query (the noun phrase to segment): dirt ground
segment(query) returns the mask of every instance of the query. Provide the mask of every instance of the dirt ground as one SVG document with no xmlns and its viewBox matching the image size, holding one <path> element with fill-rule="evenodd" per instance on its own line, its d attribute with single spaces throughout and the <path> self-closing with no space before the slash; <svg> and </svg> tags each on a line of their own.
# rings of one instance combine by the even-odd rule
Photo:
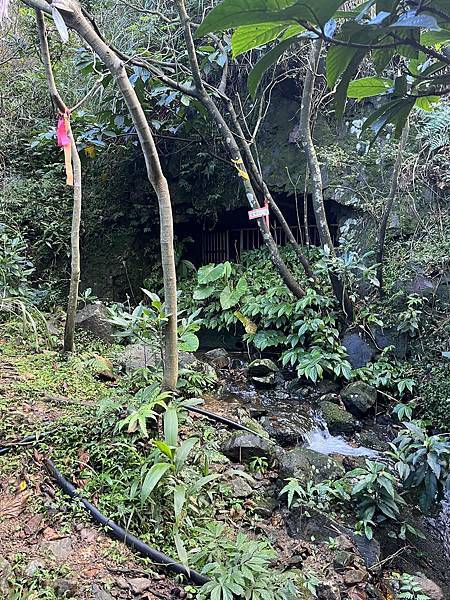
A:
<svg viewBox="0 0 450 600">
<path fill-rule="evenodd" d="M 80 506 L 79 518 L 73 519 L 73 510 L 68 516 L 60 491 L 46 472 L 43 463 L 44 456 L 33 446 L 15 447 L 0 457 L 0 598 L 18 600 L 63 597 L 98 600 L 125 599 L 135 598 L 152 600 L 187 597 L 185 590 L 171 579 L 157 572 L 152 564 L 138 557 L 122 543 L 112 540 L 93 523 Z M 0 357 L 0 417 L 3 425 L 11 425 L 11 429 L 17 436 L 17 425 L 29 431 L 46 430 L 47 425 L 63 414 L 64 406 L 55 406 L 55 398 L 38 401 L 21 396 L 16 384 L 27 375 L 19 375 L 13 361 Z M 5 446 L 15 438 L 9 436 L 0 440 L 0 446 Z"/>
</svg>

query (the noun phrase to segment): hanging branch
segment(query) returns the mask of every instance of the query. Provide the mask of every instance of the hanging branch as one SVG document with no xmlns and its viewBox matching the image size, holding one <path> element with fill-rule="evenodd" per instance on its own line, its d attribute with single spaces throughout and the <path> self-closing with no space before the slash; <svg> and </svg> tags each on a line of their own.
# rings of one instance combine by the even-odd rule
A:
<svg viewBox="0 0 450 600">
<path fill-rule="evenodd" d="M 381 298 L 384 295 L 383 282 L 383 268 L 385 244 L 388 223 L 397 194 L 400 174 L 403 161 L 403 157 L 406 146 L 409 133 L 409 119 L 408 119 L 403 130 L 399 144 L 396 159 L 392 176 L 388 199 L 381 218 L 377 239 L 377 250 L 376 254 L 377 270 L 377 277 L 379 281 L 379 292 Z"/>
</svg>

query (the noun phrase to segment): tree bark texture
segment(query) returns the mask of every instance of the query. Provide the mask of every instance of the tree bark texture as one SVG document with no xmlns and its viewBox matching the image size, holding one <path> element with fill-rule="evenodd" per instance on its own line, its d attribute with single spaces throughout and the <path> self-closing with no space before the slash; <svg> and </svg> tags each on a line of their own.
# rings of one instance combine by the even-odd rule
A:
<svg viewBox="0 0 450 600">
<path fill-rule="evenodd" d="M 322 175 L 311 131 L 311 109 L 316 77 L 316 71 L 322 47 L 322 41 L 318 39 L 312 42 L 308 68 L 305 77 L 302 95 L 299 129 L 300 136 L 307 160 L 310 176 L 312 201 L 315 219 L 322 247 L 328 251 L 332 257 L 336 255 L 328 224 L 324 204 Z M 344 282 L 334 274 L 330 272 L 330 279 L 334 293 L 347 319 L 353 318 L 353 308 L 347 293 Z"/>
<path fill-rule="evenodd" d="M 143 109 L 129 79 L 123 62 L 111 48 L 101 38 L 83 12 L 80 4 L 75 0 L 61 0 L 58 4 L 58 8 L 63 16 L 67 26 L 75 30 L 100 58 L 111 73 L 123 96 L 137 133 L 144 156 L 148 178 L 156 194 L 159 203 L 161 252 L 167 322 L 165 329 L 165 343 L 163 388 L 168 389 L 175 389 L 178 377 L 177 303 L 176 275 L 173 242 L 173 223 L 171 202 L 169 188 L 161 166 L 157 149 Z M 26 4 L 35 8 L 42 8 L 42 0 L 23 0 Z M 49 5 L 45 12 L 51 12 Z"/>
</svg>

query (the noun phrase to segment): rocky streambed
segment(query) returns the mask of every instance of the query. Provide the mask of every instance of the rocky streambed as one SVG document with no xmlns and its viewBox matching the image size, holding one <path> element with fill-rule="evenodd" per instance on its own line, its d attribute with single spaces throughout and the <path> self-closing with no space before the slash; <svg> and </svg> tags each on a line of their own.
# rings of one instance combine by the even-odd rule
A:
<svg viewBox="0 0 450 600">
<path fill-rule="evenodd" d="M 395 424 L 379 407 L 377 390 L 361 381 L 342 385 L 334 381 L 324 381 L 313 385 L 281 372 L 271 359 L 259 359 L 250 363 L 244 356 L 229 355 L 223 350 L 214 350 L 201 357 L 216 368 L 220 374 L 220 391 L 206 399 L 206 407 L 256 429 L 265 437 L 238 432 L 231 435 L 222 448 L 223 453 L 237 464 L 262 456 L 275 466 L 276 474 L 264 489 L 266 516 L 279 525 L 270 532 L 278 547 L 291 548 L 292 539 L 309 545 L 312 540 L 321 558 L 311 549 L 316 567 L 325 556 L 328 565 L 326 586 L 318 589 L 317 596 L 325 600 L 380 598 L 393 597 L 386 579 L 393 570 L 414 574 L 430 600 L 443 600 L 450 597 L 449 552 L 450 501 L 446 499 L 432 517 L 425 517 L 411 509 L 408 518 L 424 537 L 402 541 L 387 527 L 377 527 L 373 541 L 354 534 L 355 515 L 349 514 L 337 519 L 320 511 L 289 510 L 279 498 L 279 493 L 287 478 L 295 478 L 306 485 L 340 478 L 366 460 L 388 461 L 389 442 L 396 437 Z M 300 562 L 307 567 L 308 559 L 299 558 L 295 553 L 283 559 L 289 564 Z"/>
</svg>

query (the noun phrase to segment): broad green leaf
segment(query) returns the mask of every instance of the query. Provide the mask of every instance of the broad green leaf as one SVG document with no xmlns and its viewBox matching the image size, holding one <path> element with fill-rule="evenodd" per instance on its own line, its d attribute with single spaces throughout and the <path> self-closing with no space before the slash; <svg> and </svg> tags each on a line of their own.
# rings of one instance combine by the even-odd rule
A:
<svg viewBox="0 0 450 600">
<path fill-rule="evenodd" d="M 437 45 L 441 45 L 445 43 L 450 41 L 450 31 L 447 29 L 442 29 L 439 31 L 422 31 L 420 35 L 420 40 L 421 44 L 428 46 Z"/>
<path fill-rule="evenodd" d="M 338 85 L 335 92 L 335 114 L 338 121 L 342 119 L 345 109 L 348 87 L 352 78 L 356 75 L 360 64 L 362 60 L 369 50 L 366 49 L 359 49 L 354 55 L 342 76 L 341 80 Z"/>
<path fill-rule="evenodd" d="M 255 25 L 251 25 L 237 28 L 232 35 L 232 47 L 233 57 L 236 57 L 243 53 L 266 44 L 276 38 L 286 29 L 287 25 L 286 24 L 262 23 Z"/>
<path fill-rule="evenodd" d="M 248 88 L 251 95 L 255 97 L 257 89 L 265 72 L 273 65 L 275 64 L 287 48 L 299 39 L 296 37 L 292 37 L 280 42 L 260 59 L 253 68 L 248 77 Z"/>
<path fill-rule="evenodd" d="M 327 52 L 326 63 L 326 71 L 327 83 L 330 88 L 333 88 L 339 77 L 345 70 L 356 53 L 356 48 L 336 45 L 338 46 L 331 46 Z"/>
<path fill-rule="evenodd" d="M 193 299 L 196 300 L 202 300 L 207 298 L 211 296 L 214 291 L 214 287 L 212 286 L 203 286 L 196 289 L 193 294 Z"/>
<path fill-rule="evenodd" d="M 349 98 L 360 99 L 371 97 L 386 93 L 393 85 L 393 81 L 390 79 L 378 77 L 366 77 L 350 82 L 348 88 L 347 95 Z"/>
<path fill-rule="evenodd" d="M 225 0 L 210 11 L 196 32 L 196 37 L 200 37 L 208 33 L 230 29 L 253 24 L 266 23 L 298 22 L 300 20 L 305 20 L 322 26 L 331 19 L 337 9 L 343 4 L 345 0 L 296 0 L 240 0 Z"/>
<path fill-rule="evenodd" d="M 178 532 L 174 532 L 174 539 L 178 555 L 179 558 L 181 563 L 186 567 L 188 566 L 188 555 L 185 547 Z"/>
<path fill-rule="evenodd" d="M 141 491 L 141 502 L 144 503 L 148 498 L 154 489 L 170 467 L 170 463 L 158 463 L 153 465 L 145 477 Z"/>
<path fill-rule="evenodd" d="M 180 338 L 179 342 L 179 346 L 180 350 L 187 352 L 196 352 L 199 347 L 199 338 L 195 333 L 187 331 L 189 332 L 184 332 Z"/>
<path fill-rule="evenodd" d="M 182 469 L 191 451 L 198 441 L 198 438 L 189 438 L 183 442 L 180 447 L 176 450 L 175 459 L 175 465 L 178 473 Z"/>
<path fill-rule="evenodd" d="M 220 295 L 220 303 L 223 310 L 227 310 L 228 309 L 232 306 L 231 301 L 231 289 L 229 285 L 227 285 L 222 291 Z"/>
<path fill-rule="evenodd" d="M 437 103 L 441 100 L 439 96 L 425 96 L 423 97 L 417 98 L 415 103 L 415 107 L 419 108 L 425 111 L 432 111 Z"/>
<path fill-rule="evenodd" d="M 225 272 L 225 265 L 223 263 L 216 265 L 208 265 L 199 269 L 198 274 L 198 284 L 202 285 L 214 282 L 221 278 Z"/>
<path fill-rule="evenodd" d="M 169 446 L 176 447 L 178 438 L 178 419 L 177 410 L 173 407 L 169 407 L 166 411 L 164 415 L 164 429 L 165 443 Z"/>
<path fill-rule="evenodd" d="M 174 492 L 174 510 L 175 520 L 178 522 L 182 512 L 185 503 L 186 497 L 186 488 L 184 484 L 180 484 L 175 487 Z"/>
<path fill-rule="evenodd" d="M 173 449 L 170 447 L 164 442 L 160 440 L 154 440 L 153 442 L 156 447 L 166 456 L 171 460 L 173 459 Z"/>
<path fill-rule="evenodd" d="M 372 58 L 376 72 L 378 74 L 382 73 L 385 68 L 387 67 L 395 53 L 395 48 L 386 48 L 384 49 L 378 49 L 372 51 Z"/>
<path fill-rule="evenodd" d="M 293 4 L 295 0 L 224 0 L 210 11 L 199 27 L 196 32 L 196 37 L 200 37 L 212 32 L 221 31 L 242 26 L 262 23 L 277 22 L 276 15 L 280 13 L 285 8 Z"/>
</svg>

